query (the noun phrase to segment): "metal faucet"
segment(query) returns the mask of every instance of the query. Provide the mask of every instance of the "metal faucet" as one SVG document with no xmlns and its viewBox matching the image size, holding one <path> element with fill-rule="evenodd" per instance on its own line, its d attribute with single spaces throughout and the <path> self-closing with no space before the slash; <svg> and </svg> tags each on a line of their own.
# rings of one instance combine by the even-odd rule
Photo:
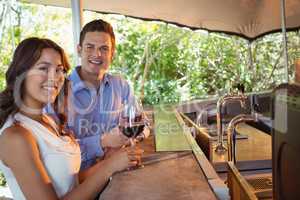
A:
<svg viewBox="0 0 300 200">
<path fill-rule="evenodd" d="M 258 103 L 257 95 L 253 94 L 252 93 L 250 100 L 251 106 L 250 104 L 251 113 L 250 115 L 242 114 L 238 115 L 231 120 L 227 129 L 227 133 L 228 149 L 228 161 L 233 161 L 235 165 L 236 163 L 236 133 L 235 129 L 236 127 L 239 123 L 252 121 L 257 122 L 258 120 L 258 112 L 257 114 L 259 104 Z"/>
<path fill-rule="evenodd" d="M 233 161 L 234 164 L 236 164 L 236 133 L 235 129 L 236 127 L 239 123 L 253 121 L 257 121 L 257 118 L 253 111 L 252 113 L 251 111 L 251 115 L 242 114 L 238 115 L 231 120 L 228 127 L 227 131 L 228 153 L 228 161 Z"/>
<path fill-rule="evenodd" d="M 223 129 L 222 118 L 223 120 L 222 110 L 226 103 L 234 101 L 239 101 L 241 105 L 242 108 L 244 108 L 247 97 L 243 93 L 239 93 L 237 94 L 228 94 L 220 98 L 219 99 L 217 103 L 217 129 L 218 139 L 218 143 L 215 150 L 218 153 L 223 153 L 227 150 L 223 142 Z"/>
</svg>

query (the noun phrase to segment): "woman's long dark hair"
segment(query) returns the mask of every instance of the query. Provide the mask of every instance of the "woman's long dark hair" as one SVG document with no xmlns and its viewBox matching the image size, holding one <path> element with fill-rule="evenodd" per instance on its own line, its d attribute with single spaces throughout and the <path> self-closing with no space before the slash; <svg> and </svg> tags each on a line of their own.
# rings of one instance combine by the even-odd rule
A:
<svg viewBox="0 0 300 200">
<path fill-rule="evenodd" d="M 9 115 L 14 114 L 19 110 L 16 100 L 14 96 L 14 89 L 17 83 L 17 78 L 27 72 L 40 58 L 43 50 L 47 48 L 53 49 L 59 53 L 61 57 L 62 64 L 66 72 L 70 69 L 70 65 L 65 54 L 63 49 L 58 45 L 54 42 L 48 39 L 42 38 L 32 37 L 24 40 L 18 45 L 14 53 L 12 61 L 6 73 L 6 87 L 0 94 L 0 128 L 3 126 Z M 60 101 L 64 101 L 68 92 L 67 86 L 68 84 L 66 81 L 54 103 L 58 105 L 65 105 L 65 103 L 60 103 Z M 56 105 L 55 110 L 59 117 L 61 127 L 64 127 L 68 119 L 64 116 L 64 112 Z M 19 96 L 22 98 L 24 91 L 22 82 Z"/>
</svg>

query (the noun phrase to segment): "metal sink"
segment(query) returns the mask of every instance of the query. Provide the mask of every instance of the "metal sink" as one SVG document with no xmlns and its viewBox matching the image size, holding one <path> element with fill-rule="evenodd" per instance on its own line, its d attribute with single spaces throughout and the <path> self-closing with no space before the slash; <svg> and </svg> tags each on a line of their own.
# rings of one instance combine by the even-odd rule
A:
<svg viewBox="0 0 300 200">
<path fill-rule="evenodd" d="M 271 134 L 272 122 L 271 118 L 270 117 L 266 117 L 262 115 L 258 116 L 258 118 L 256 122 L 247 122 L 247 124 L 249 124 L 251 126 L 255 127 L 255 128 L 264 132 L 265 132 L 265 133 L 270 135 Z"/>
</svg>

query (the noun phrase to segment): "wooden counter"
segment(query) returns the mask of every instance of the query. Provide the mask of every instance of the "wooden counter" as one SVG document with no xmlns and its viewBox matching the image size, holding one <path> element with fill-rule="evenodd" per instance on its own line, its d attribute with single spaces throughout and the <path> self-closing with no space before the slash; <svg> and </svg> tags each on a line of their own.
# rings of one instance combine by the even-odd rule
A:
<svg viewBox="0 0 300 200">
<path fill-rule="evenodd" d="M 240 134 L 248 136 L 244 139 L 237 139 L 236 144 L 236 154 L 237 166 L 239 170 L 244 170 L 267 169 L 271 169 L 272 165 L 272 151 L 271 136 L 245 123 L 237 124 L 236 131 Z M 180 115 L 184 118 L 186 124 L 190 127 L 195 127 L 196 133 L 196 140 L 198 144 L 218 172 L 223 172 L 227 171 L 227 160 L 228 152 L 220 153 L 215 152 L 215 148 L 217 141 L 212 137 L 208 134 L 207 129 L 198 126 L 186 116 L 183 114 Z M 224 136 L 224 143 L 227 147 L 227 136 Z"/>
<path fill-rule="evenodd" d="M 100 199 L 111 200 L 130 200 L 141 200 L 139 199 L 148 200 L 163 200 L 167 199 L 182 200 L 182 199 L 191 200 L 202 198 L 208 200 L 215 200 L 216 198 L 209 186 L 207 181 L 196 161 L 192 152 L 190 150 L 183 153 L 167 152 L 158 153 L 154 152 L 154 142 L 152 136 L 140 145 L 145 151 L 142 161 L 148 163 L 143 168 L 129 171 L 125 171 L 114 175 L 108 186 L 102 194 Z"/>
<path fill-rule="evenodd" d="M 161 141 L 155 141 L 156 136 L 153 135 L 139 144 L 145 151 L 142 161 L 145 165 L 144 167 L 139 169 L 118 173 L 113 176 L 111 181 L 101 195 L 100 200 L 107 200 L 136 200 L 161 200 L 169 199 L 176 200 L 191 200 L 198 199 L 213 200 L 217 199 L 215 194 L 215 190 L 212 190 L 211 185 L 221 185 L 219 189 L 225 186 L 218 182 L 218 178 L 214 171 L 207 173 L 203 172 L 203 168 L 214 169 L 210 166 L 201 166 L 201 163 L 209 163 L 206 159 L 204 153 L 201 154 L 201 150 L 195 155 L 195 150 L 175 151 L 167 151 L 167 148 L 163 148 Z M 174 120 L 174 117 L 168 115 L 167 118 L 162 118 L 161 112 L 155 114 L 155 126 L 161 122 L 166 123 L 171 123 L 168 119 Z M 185 148 L 192 144 L 188 140 L 187 142 L 183 132 L 182 133 L 184 137 L 178 136 L 181 137 L 184 145 L 178 145 Z M 159 144 L 165 151 L 157 152 L 155 149 L 155 144 Z M 167 142 L 166 134 L 163 134 L 163 138 L 164 142 Z M 188 149 L 194 149 L 191 145 Z M 170 141 L 174 141 L 174 138 L 170 139 Z M 174 148 L 174 144 L 169 147 Z M 156 133 L 158 130 L 154 130 Z"/>
<path fill-rule="evenodd" d="M 242 123 L 237 126 L 236 131 L 241 134 L 247 135 L 249 137 L 246 139 L 241 139 L 237 140 L 236 145 L 236 158 L 237 162 L 236 165 L 239 170 L 246 170 L 267 169 L 271 170 L 272 166 L 272 152 L 271 136 L 245 123 Z M 224 154 L 218 154 L 213 149 L 212 162 L 216 170 L 220 172 L 223 171 L 227 171 L 227 167 L 225 163 L 227 160 L 227 152 Z M 225 141 L 225 145 L 227 146 L 227 141 Z M 215 141 L 212 145 L 216 145 Z"/>
<path fill-rule="evenodd" d="M 248 138 L 246 139 L 241 139 L 237 140 L 236 149 L 237 147 L 237 161 L 256 160 L 271 160 L 272 158 L 272 153 L 271 151 L 272 147 L 271 140 L 271 136 L 251 126 L 244 123 L 242 123 L 238 125 L 236 129 L 238 133 L 243 134 L 248 136 Z M 214 151 L 213 158 L 213 162 L 222 162 L 227 159 L 227 152 L 223 155 L 218 154 Z"/>
</svg>

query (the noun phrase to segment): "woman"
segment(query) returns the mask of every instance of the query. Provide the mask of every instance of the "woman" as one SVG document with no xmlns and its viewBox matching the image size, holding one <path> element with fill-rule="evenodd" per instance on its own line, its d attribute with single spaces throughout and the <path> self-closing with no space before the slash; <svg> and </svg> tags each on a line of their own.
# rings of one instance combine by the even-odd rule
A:
<svg viewBox="0 0 300 200">
<path fill-rule="evenodd" d="M 65 98 L 58 98 L 59 93 L 63 93 L 64 82 L 66 73 L 69 69 L 69 64 L 62 48 L 50 40 L 46 39 L 32 38 L 28 38 L 21 42 L 16 49 L 12 61 L 6 74 L 7 87 L 0 94 L 0 169 L 4 174 L 15 199 L 20 200 L 26 199 L 35 200 L 73 199 L 86 200 L 95 198 L 104 186 L 109 177 L 114 173 L 137 164 L 141 152 L 134 149 L 121 149 L 112 153 L 106 158 L 85 171 L 79 173 L 80 163 L 80 151 L 79 146 L 67 131 L 63 127 L 65 118 L 61 117 L 62 122 L 60 126 L 56 124 L 53 120 L 42 112 L 43 107 L 47 104 Z"/>
</svg>

